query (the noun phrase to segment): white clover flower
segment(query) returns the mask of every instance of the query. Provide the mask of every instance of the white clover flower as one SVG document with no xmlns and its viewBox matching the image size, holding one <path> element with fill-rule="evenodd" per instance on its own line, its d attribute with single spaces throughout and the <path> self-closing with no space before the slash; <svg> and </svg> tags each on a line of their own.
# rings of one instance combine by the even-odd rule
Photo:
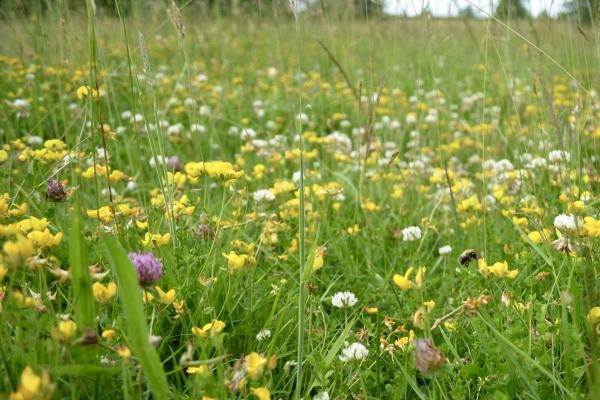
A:
<svg viewBox="0 0 600 400">
<path fill-rule="evenodd" d="M 342 292 L 338 292 L 334 294 L 331 301 L 333 306 L 340 308 L 345 308 L 354 306 L 358 300 L 354 293 L 347 291 Z"/>
<path fill-rule="evenodd" d="M 319 392 L 317 395 L 313 396 L 312 400 L 329 400 L 330 398 L 329 393 L 326 391 L 322 391 L 324 392 Z"/>
<path fill-rule="evenodd" d="M 446 255 L 452 252 L 452 247 L 448 245 L 447 245 L 440 247 L 438 251 L 439 255 Z"/>
<path fill-rule="evenodd" d="M 415 226 L 411 226 L 404 228 L 402 231 L 403 241 L 415 241 L 421 238 L 422 234 L 421 230 L 419 227 Z"/>
<path fill-rule="evenodd" d="M 554 220 L 554 224 L 555 228 L 562 232 L 572 232 L 576 230 L 577 225 L 574 216 L 570 214 L 561 214 L 556 216 Z"/>
<path fill-rule="evenodd" d="M 202 134 L 206 133 L 206 128 L 204 125 L 198 124 L 192 124 L 190 127 L 190 131 L 193 133 L 198 133 Z"/>
<path fill-rule="evenodd" d="M 254 129 L 250 128 L 243 128 L 240 133 L 240 138 L 243 140 L 249 140 L 254 138 L 255 136 L 256 138 L 256 132 Z"/>
<path fill-rule="evenodd" d="M 16 112 L 17 117 L 20 118 L 26 118 L 28 117 L 30 112 L 31 106 L 28 100 L 24 99 L 16 99 L 12 102 L 13 103 L 9 102 L 8 103 Z"/>
<path fill-rule="evenodd" d="M 263 341 L 269 339 L 271 336 L 271 331 L 267 329 L 263 329 L 257 333 L 256 338 L 259 341 Z"/>
<path fill-rule="evenodd" d="M 262 189 L 257 191 L 253 193 L 253 197 L 256 202 L 269 202 L 274 200 L 275 198 L 275 194 L 273 194 L 270 190 L 266 189 Z"/>
<path fill-rule="evenodd" d="M 552 150 L 548 155 L 548 157 L 549 161 L 553 162 L 562 161 L 563 159 L 567 162 L 569 161 L 570 157 L 570 153 L 566 151 L 558 150 Z"/>
<path fill-rule="evenodd" d="M 363 344 L 356 342 L 358 343 L 353 343 L 348 346 L 342 350 L 342 354 L 338 357 L 342 362 L 346 362 L 354 360 L 362 360 L 366 358 L 369 352 L 367 348 Z"/>
<path fill-rule="evenodd" d="M 211 113 L 211 109 L 210 107 L 206 105 L 202 105 L 199 109 L 199 114 L 203 116 L 209 116 Z"/>
<path fill-rule="evenodd" d="M 309 122 L 309 117 L 307 114 L 303 113 L 300 113 L 296 115 L 296 120 L 302 123 L 306 123 Z"/>
<path fill-rule="evenodd" d="M 163 165 L 167 163 L 169 158 L 161 155 L 155 155 L 157 156 L 153 156 L 149 161 L 149 163 L 150 167 L 155 168 L 157 164 L 158 165 Z"/>
</svg>

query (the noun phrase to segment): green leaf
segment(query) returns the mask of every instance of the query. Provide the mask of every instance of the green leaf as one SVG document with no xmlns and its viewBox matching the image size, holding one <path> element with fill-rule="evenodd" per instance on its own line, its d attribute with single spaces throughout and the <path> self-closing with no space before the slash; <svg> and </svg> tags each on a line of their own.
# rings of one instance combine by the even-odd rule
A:
<svg viewBox="0 0 600 400">
<path fill-rule="evenodd" d="M 484 376 L 486 372 L 484 369 L 479 366 L 475 364 L 468 364 L 460 368 L 460 373 L 464 380 L 465 379 L 471 379 Z"/>
<path fill-rule="evenodd" d="M 139 286 L 136 272 L 125 251 L 116 238 L 103 234 L 101 241 L 105 255 L 117 279 L 118 284 L 119 298 L 123 308 L 127 323 L 126 329 L 130 346 L 133 353 L 139 360 L 155 399 L 165 399 L 170 397 L 167 381 L 159 356 L 149 342 L 149 335 L 142 303 L 142 294 Z"/>
<path fill-rule="evenodd" d="M 72 276 L 72 281 L 74 296 L 75 320 L 80 328 L 86 327 L 96 331 L 96 320 L 95 303 L 92 288 L 91 279 L 88 268 L 89 264 L 87 249 L 82 232 L 81 217 L 79 203 L 79 197 L 76 200 L 74 216 L 71 222 L 69 237 L 69 260 Z"/>
</svg>

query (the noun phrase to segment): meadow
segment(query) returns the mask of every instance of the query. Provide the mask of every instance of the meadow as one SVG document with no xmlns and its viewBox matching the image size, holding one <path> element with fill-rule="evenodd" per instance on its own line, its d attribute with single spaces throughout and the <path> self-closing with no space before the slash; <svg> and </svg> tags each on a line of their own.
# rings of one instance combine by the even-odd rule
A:
<svg viewBox="0 0 600 400">
<path fill-rule="evenodd" d="M 600 50 L 596 25 L 580 26 L 569 20 L 508 21 L 417 18 L 354 19 L 343 15 L 203 16 L 192 8 L 159 4 L 139 13 L 112 15 L 90 8 L 77 11 L 60 6 L 0 19 L 0 398 L 21 399 L 367 399 L 596 399 L 600 397 L 599 188 L 600 99 L 597 91 Z"/>
</svg>

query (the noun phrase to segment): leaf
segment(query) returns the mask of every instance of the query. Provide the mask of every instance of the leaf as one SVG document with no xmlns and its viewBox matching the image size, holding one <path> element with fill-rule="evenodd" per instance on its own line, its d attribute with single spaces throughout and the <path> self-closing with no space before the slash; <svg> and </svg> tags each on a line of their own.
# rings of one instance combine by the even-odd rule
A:
<svg viewBox="0 0 600 400">
<path fill-rule="evenodd" d="M 165 399 L 171 397 L 165 374 L 159 356 L 149 342 L 149 335 L 142 303 L 142 296 L 136 272 L 125 251 L 119 243 L 116 238 L 107 235 L 103 235 L 100 240 L 106 257 L 118 281 L 119 298 L 122 305 L 127 323 L 126 329 L 132 353 L 139 359 L 155 399 Z"/>
<path fill-rule="evenodd" d="M 344 344 L 344 343 L 348 337 L 350 331 L 353 327 L 356 319 L 354 318 L 347 324 L 343 332 L 339 335 L 337 339 L 331 347 L 324 360 L 327 367 L 331 365 L 335 357 L 340 351 Z"/>
<path fill-rule="evenodd" d="M 465 379 L 471 379 L 484 376 L 486 372 L 484 369 L 479 366 L 475 364 L 468 364 L 461 367 L 460 372 L 461 376 Z"/>
<path fill-rule="evenodd" d="M 72 281 L 74 296 L 75 320 L 80 328 L 88 327 L 96 331 L 96 318 L 95 303 L 92 288 L 91 279 L 88 268 L 89 264 L 87 249 L 82 232 L 80 207 L 79 206 L 79 198 L 76 198 L 75 211 L 71 224 L 69 236 L 69 260 L 72 276 Z"/>
</svg>

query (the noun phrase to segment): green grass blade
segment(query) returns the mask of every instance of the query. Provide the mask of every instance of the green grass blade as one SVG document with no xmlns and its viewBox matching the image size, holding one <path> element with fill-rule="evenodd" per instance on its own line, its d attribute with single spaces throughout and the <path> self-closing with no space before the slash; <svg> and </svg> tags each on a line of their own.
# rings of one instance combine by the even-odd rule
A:
<svg viewBox="0 0 600 400">
<path fill-rule="evenodd" d="M 95 330 L 96 325 L 95 318 L 96 314 L 95 309 L 95 304 L 92 290 L 91 279 L 88 268 L 89 264 L 88 255 L 82 232 L 81 217 L 79 205 L 79 198 L 77 198 L 75 207 L 76 211 L 71 223 L 69 238 L 69 261 L 71 268 L 74 297 L 75 319 L 80 328 L 86 327 Z"/>
<path fill-rule="evenodd" d="M 119 296 L 127 322 L 127 333 L 132 352 L 139 359 L 155 399 L 165 399 L 170 397 L 167 381 L 159 356 L 149 342 L 149 335 L 142 304 L 142 297 L 136 273 L 125 251 L 114 237 L 103 235 L 101 241 L 104 253 L 114 273 L 117 277 Z"/>
</svg>

